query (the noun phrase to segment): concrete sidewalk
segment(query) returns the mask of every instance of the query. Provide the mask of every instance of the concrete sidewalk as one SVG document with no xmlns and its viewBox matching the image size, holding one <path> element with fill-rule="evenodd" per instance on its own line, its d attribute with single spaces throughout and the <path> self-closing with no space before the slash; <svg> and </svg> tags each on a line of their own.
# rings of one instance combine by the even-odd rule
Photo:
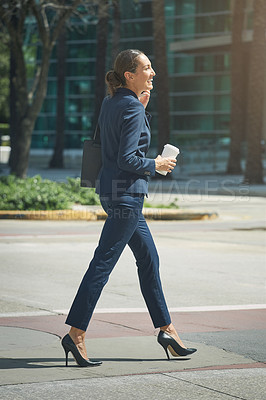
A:
<svg viewBox="0 0 266 400">
<path fill-rule="evenodd" d="M 130 399 L 224 400 L 229 399 L 264 400 L 266 389 L 266 309 L 264 257 L 265 253 L 265 185 L 241 185 L 241 177 L 216 176 L 193 176 L 179 181 L 151 182 L 148 201 L 152 204 L 169 203 L 177 198 L 181 207 L 194 211 L 218 213 L 220 218 L 206 221 L 153 222 L 149 224 L 157 243 L 163 264 L 162 272 L 171 308 L 177 304 L 181 307 L 171 309 L 172 318 L 185 345 L 199 349 L 192 357 L 166 359 L 163 348 L 159 345 L 147 311 L 139 305 L 137 284 L 131 258 L 126 251 L 123 255 L 119 272 L 115 270 L 100 307 L 95 313 L 86 337 L 89 358 L 102 360 L 104 365 L 94 368 L 79 368 L 71 357 L 70 367 L 65 367 L 65 355 L 59 339 L 67 332 L 64 309 L 70 302 L 90 253 L 94 250 L 101 229 L 100 222 L 36 221 L 0 220 L 2 286 L 0 325 L 1 372 L 0 379 L 0 398 L 6 400 L 95 399 Z M 50 171 L 54 176 L 41 176 L 61 180 L 74 171 Z"/>
<path fill-rule="evenodd" d="M 228 398 L 260 400 L 265 399 L 266 383 L 266 369 L 265 334 L 266 326 L 265 309 L 255 305 L 253 309 L 245 310 L 172 312 L 173 323 L 178 324 L 181 334 L 187 346 L 195 347 L 199 350 L 191 357 L 173 358 L 168 362 L 162 347 L 158 344 L 147 313 L 96 313 L 87 334 L 86 344 L 91 359 L 99 359 L 103 361 L 103 366 L 92 368 L 80 368 L 72 360 L 69 367 L 65 367 L 64 352 L 60 343 L 65 315 L 56 315 L 1 318 L 1 386 L 0 393 L 1 399 L 29 399 L 74 398 L 78 396 L 82 399 L 147 399 L 163 397 L 167 399 L 224 399 Z M 247 327 L 252 327 L 257 342 L 261 342 L 261 350 L 256 355 L 251 347 L 249 356 L 240 352 L 237 342 L 240 335 L 245 335 Z M 215 332 L 220 340 L 216 340 L 217 346 L 210 345 L 210 338 Z M 249 337 L 247 348 L 252 344 Z"/>
</svg>

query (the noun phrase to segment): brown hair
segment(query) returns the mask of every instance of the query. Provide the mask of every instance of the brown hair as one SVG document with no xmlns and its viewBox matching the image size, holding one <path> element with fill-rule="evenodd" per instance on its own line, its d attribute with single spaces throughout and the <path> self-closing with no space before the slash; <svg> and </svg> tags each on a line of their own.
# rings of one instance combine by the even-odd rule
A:
<svg viewBox="0 0 266 400">
<path fill-rule="evenodd" d="M 114 69 L 107 72 L 105 79 L 108 88 L 108 92 L 112 96 L 115 94 L 116 90 L 120 87 L 126 86 L 126 80 L 124 74 L 126 71 L 130 72 L 135 73 L 138 65 L 138 58 L 141 54 L 145 54 L 142 51 L 133 49 L 129 49 L 123 51 L 119 53 L 115 60 L 114 65 Z"/>
</svg>

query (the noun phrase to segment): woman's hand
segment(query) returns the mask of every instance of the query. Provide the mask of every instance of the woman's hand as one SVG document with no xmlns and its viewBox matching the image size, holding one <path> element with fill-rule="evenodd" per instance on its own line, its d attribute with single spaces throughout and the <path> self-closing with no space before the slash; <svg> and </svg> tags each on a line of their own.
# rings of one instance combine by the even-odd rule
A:
<svg viewBox="0 0 266 400">
<path fill-rule="evenodd" d="M 148 90 L 144 91 L 143 91 L 140 96 L 139 99 L 139 100 L 143 105 L 146 110 L 146 106 L 147 107 L 150 97 L 150 91 Z"/>
<path fill-rule="evenodd" d="M 155 160 L 155 169 L 158 171 L 168 171 L 170 174 L 176 165 L 176 159 L 171 157 L 165 158 L 161 157 L 161 155 L 158 155 Z"/>
</svg>

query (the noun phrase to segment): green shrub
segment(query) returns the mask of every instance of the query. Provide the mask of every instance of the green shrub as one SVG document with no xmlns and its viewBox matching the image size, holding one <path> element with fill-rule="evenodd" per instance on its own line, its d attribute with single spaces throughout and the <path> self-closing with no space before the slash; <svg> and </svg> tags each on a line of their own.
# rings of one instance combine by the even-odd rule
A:
<svg viewBox="0 0 266 400">
<path fill-rule="evenodd" d="M 69 200 L 73 203 L 78 203 L 82 205 L 96 205 L 100 204 L 99 198 L 94 189 L 82 188 L 80 185 L 80 178 L 67 178 L 67 183 L 62 183 L 62 186 L 65 192 L 69 197 Z"/>
<path fill-rule="evenodd" d="M 68 178 L 67 183 L 60 183 L 41 178 L 39 175 L 30 178 L 22 179 L 17 178 L 12 175 L 0 177 L 0 210 L 49 210 L 68 209 L 72 207 L 73 203 L 77 203 L 85 205 L 92 205 L 99 204 L 99 199 L 94 189 L 80 188 L 80 179 Z"/>
</svg>

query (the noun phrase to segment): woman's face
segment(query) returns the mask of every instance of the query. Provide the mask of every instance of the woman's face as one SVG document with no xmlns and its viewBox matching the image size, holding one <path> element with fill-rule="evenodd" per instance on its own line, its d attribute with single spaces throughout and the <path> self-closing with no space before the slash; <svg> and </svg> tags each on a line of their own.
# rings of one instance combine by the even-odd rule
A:
<svg viewBox="0 0 266 400">
<path fill-rule="evenodd" d="M 138 65 L 135 73 L 125 73 L 126 75 L 127 83 L 127 87 L 132 90 L 139 96 L 144 91 L 149 91 L 153 89 L 153 77 L 156 75 L 155 72 L 152 68 L 151 63 L 147 56 L 143 54 L 141 54 L 138 58 Z"/>
</svg>

